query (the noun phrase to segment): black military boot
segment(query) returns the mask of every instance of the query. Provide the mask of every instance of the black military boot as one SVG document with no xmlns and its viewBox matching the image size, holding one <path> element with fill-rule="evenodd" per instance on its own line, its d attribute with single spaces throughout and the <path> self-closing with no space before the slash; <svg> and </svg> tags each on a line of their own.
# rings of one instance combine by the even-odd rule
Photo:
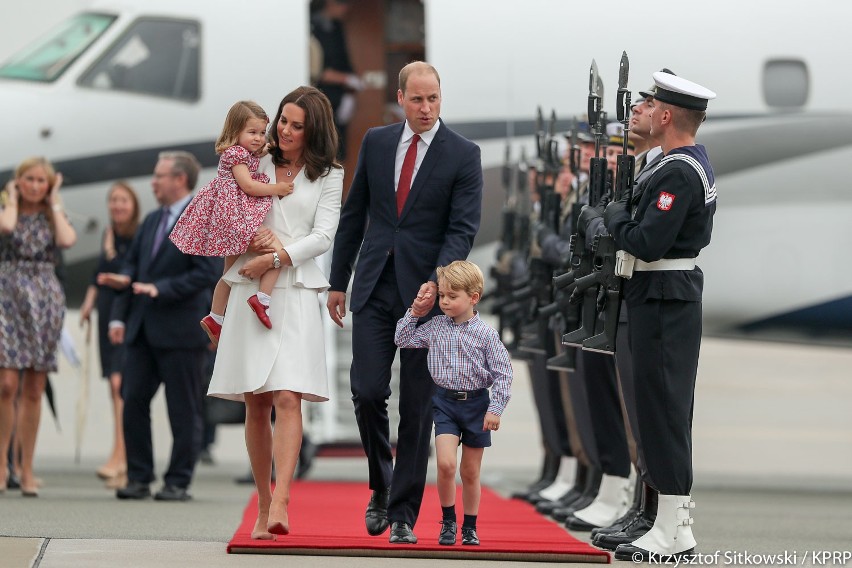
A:
<svg viewBox="0 0 852 568">
<path fill-rule="evenodd" d="M 592 529 L 590 536 L 593 540 L 598 534 L 613 534 L 621 531 L 632 521 L 635 516 L 639 515 L 642 508 L 644 485 L 640 476 L 637 475 L 636 483 L 634 489 L 632 506 L 627 510 L 623 516 L 607 527 Z"/>
<path fill-rule="evenodd" d="M 612 475 L 604 474 L 596 497 L 590 505 L 583 509 L 576 511 L 566 519 L 565 525 L 569 530 L 580 531 L 590 531 L 596 528 L 607 526 L 622 516 L 624 512 L 629 509 L 631 493 L 633 485 L 628 477 L 623 477 Z"/>
<path fill-rule="evenodd" d="M 639 514 L 627 525 L 620 532 L 608 534 L 600 534 L 593 539 L 592 544 L 598 547 L 614 551 L 621 544 L 628 544 L 639 538 L 649 531 L 654 524 L 656 518 L 658 505 L 658 492 L 647 484 L 643 484 L 643 504 Z"/>
<path fill-rule="evenodd" d="M 582 463 L 578 460 L 576 466 L 574 481 L 573 486 L 564 494 L 554 501 L 540 501 L 535 504 L 537 512 L 547 515 L 551 514 L 555 509 L 567 507 L 577 499 L 581 497 L 587 483 L 590 468 Z"/>
<path fill-rule="evenodd" d="M 530 496 L 551 485 L 555 480 L 560 466 L 561 456 L 555 453 L 546 450 L 544 455 L 541 473 L 539 479 L 524 490 L 518 491 L 512 494 L 512 498 L 528 500 Z"/>
<path fill-rule="evenodd" d="M 659 494 L 658 499 L 658 508 L 656 518 L 652 528 L 646 533 L 634 541 L 618 545 L 615 551 L 615 559 L 649 562 L 661 561 L 666 563 L 675 562 L 681 558 L 694 556 L 696 542 L 692 530 L 693 519 L 690 511 L 696 506 L 689 495 Z"/>
<path fill-rule="evenodd" d="M 576 511 L 580 510 L 588 506 L 593 502 L 597 495 L 600 487 L 603 474 L 601 470 L 591 466 L 587 477 L 586 484 L 580 497 L 575 500 L 564 508 L 557 508 L 551 513 L 551 517 L 556 521 L 563 522 Z"/>
</svg>

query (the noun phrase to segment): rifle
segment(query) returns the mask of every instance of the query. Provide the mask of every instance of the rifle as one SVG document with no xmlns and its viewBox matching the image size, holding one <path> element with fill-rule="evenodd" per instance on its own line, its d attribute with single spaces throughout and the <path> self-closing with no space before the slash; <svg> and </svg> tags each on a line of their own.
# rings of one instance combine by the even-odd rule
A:
<svg viewBox="0 0 852 568">
<path fill-rule="evenodd" d="M 617 274 L 616 265 L 618 252 L 612 235 L 602 234 L 595 237 L 594 254 L 594 273 L 577 280 L 572 296 L 583 294 L 584 290 L 601 286 L 603 290 L 603 331 L 584 340 L 581 345 L 585 350 L 607 353 L 615 353 L 616 335 L 620 313 L 623 278 Z M 629 63 L 626 52 L 623 52 L 620 65 L 617 111 L 618 120 L 624 127 L 622 153 L 618 156 L 616 180 L 614 195 L 614 200 L 629 199 L 632 189 L 635 165 L 635 158 L 627 153 L 629 129 L 630 95 L 627 85 L 629 70 Z M 584 303 L 587 296 L 583 296 Z"/>
<path fill-rule="evenodd" d="M 546 134 L 541 130 L 542 116 L 539 107 L 536 141 L 538 151 L 537 164 L 536 189 L 539 195 L 540 214 L 539 218 L 540 224 L 555 232 L 559 229 L 560 196 L 554 191 L 553 182 L 561 166 L 558 154 L 558 145 L 555 137 L 556 115 L 554 110 L 551 114 L 549 126 Z M 551 335 L 548 330 L 548 319 L 538 316 L 538 308 L 550 303 L 552 295 L 551 289 L 552 269 L 542 258 L 531 255 L 529 262 L 530 282 L 522 297 L 516 298 L 521 301 L 531 298 L 530 314 L 532 321 L 523 331 L 519 350 L 532 354 L 546 354 L 548 340 Z"/>
<path fill-rule="evenodd" d="M 519 163 L 512 165 L 511 160 L 510 149 L 507 144 L 504 161 L 502 180 L 506 195 L 503 207 L 501 245 L 497 255 L 497 263 L 491 267 L 491 276 L 495 279 L 496 285 L 493 295 L 492 312 L 499 317 L 498 332 L 510 351 L 516 351 L 521 336 L 521 326 L 525 319 L 529 307 L 514 299 L 516 291 L 523 288 L 529 280 L 526 268 L 526 259 L 528 252 L 530 199 L 528 191 L 524 191 L 525 173 L 523 167 L 526 162 L 525 152 L 522 147 Z M 507 338 L 506 331 L 511 331 L 511 335 Z"/>
<path fill-rule="evenodd" d="M 590 69 L 588 104 L 588 118 L 595 137 L 595 157 L 590 160 L 589 205 L 596 205 L 603 197 L 606 187 L 606 178 L 607 160 L 601 153 L 602 139 L 605 134 L 604 128 L 605 114 L 602 109 L 604 88 L 594 59 Z M 566 345 L 580 347 L 585 340 L 595 335 L 596 321 L 596 303 L 598 290 L 593 281 L 582 292 L 580 328 L 563 335 L 562 342 Z M 586 249 L 586 237 L 576 230 L 572 236 L 571 256 L 572 276 L 565 275 L 565 281 L 575 284 L 593 272 L 593 255 Z M 571 297 L 577 294 L 576 287 Z"/>
</svg>

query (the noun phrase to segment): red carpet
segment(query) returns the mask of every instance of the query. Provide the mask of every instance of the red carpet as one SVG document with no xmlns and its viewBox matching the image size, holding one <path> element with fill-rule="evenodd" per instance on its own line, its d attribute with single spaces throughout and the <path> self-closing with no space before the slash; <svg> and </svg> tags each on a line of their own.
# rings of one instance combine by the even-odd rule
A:
<svg viewBox="0 0 852 568">
<path fill-rule="evenodd" d="M 368 536 L 364 525 L 364 512 L 370 493 L 366 483 L 310 482 L 295 482 L 292 488 L 289 515 L 292 532 L 286 536 L 278 536 L 276 541 L 251 540 L 250 535 L 257 515 L 256 494 L 252 495 L 245 510 L 241 524 L 228 545 L 228 553 L 239 553 L 404 557 L 562 562 L 610 562 L 608 554 L 574 538 L 561 526 L 535 512 L 529 504 L 518 500 L 505 499 L 483 486 L 477 531 L 482 543 L 479 547 L 461 546 L 461 533 L 456 546 L 442 546 L 437 543 L 441 513 L 436 487 L 427 486 L 419 519 L 414 531 L 420 541 L 415 545 L 393 545 L 388 543 L 388 533 L 375 537 Z M 456 508 L 461 521 L 461 492 L 459 488 Z"/>
</svg>

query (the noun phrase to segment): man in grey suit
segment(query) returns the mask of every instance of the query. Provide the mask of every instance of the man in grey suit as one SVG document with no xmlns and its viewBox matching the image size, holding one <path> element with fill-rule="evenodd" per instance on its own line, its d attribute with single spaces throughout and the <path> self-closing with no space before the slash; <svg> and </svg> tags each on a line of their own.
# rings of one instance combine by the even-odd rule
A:
<svg viewBox="0 0 852 568">
<path fill-rule="evenodd" d="M 435 268 L 467 257 L 480 223 L 482 192 L 482 173 L 479 148 L 440 122 L 441 91 L 439 73 L 428 63 L 414 62 L 405 66 L 399 74 L 398 102 L 407 116 L 404 122 L 369 130 L 362 141 L 357 167 L 342 213 L 333 253 L 328 304 L 329 314 L 340 327 L 346 312 L 346 290 L 357 259 L 350 306 L 353 313 L 353 359 L 350 378 L 357 422 L 368 462 L 371 498 L 364 518 L 369 535 L 380 535 L 391 525 L 390 543 L 417 543 L 412 530 L 419 513 L 425 482 L 431 432 L 433 383 L 427 367 L 428 350 L 402 349 L 399 402 L 400 420 L 395 464 L 392 458 L 387 407 L 390 390 L 391 366 L 396 350 L 394 339 L 396 323 L 415 299 L 434 316 L 437 291 Z"/>
</svg>

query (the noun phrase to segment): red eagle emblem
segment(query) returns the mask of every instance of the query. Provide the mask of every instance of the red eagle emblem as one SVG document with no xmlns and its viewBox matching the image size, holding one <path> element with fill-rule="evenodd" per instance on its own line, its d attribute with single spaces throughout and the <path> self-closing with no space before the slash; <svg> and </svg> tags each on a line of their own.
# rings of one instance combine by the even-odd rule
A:
<svg viewBox="0 0 852 568">
<path fill-rule="evenodd" d="M 670 210 L 672 206 L 676 196 L 665 192 L 661 192 L 656 205 L 658 209 L 662 211 L 666 211 Z"/>
</svg>

